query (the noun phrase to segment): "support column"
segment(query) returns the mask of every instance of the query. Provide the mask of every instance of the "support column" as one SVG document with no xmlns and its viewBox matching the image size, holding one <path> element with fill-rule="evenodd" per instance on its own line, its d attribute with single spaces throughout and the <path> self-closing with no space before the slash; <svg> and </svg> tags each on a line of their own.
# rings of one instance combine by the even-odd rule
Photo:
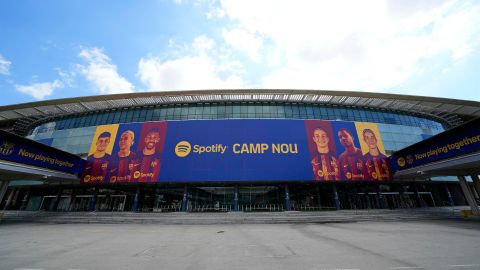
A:
<svg viewBox="0 0 480 270">
<path fill-rule="evenodd" d="M 5 195 L 7 191 L 9 183 L 9 181 L 0 181 L 0 205 L 1 203 L 2 202 Z"/>
<path fill-rule="evenodd" d="M 8 197 L 4 207 L 4 210 L 8 210 L 8 208 L 9 208 L 13 198 L 14 194 L 16 190 L 17 189 L 13 188 L 12 189 Z"/>
<path fill-rule="evenodd" d="M 378 204 L 380 209 L 384 209 L 385 207 L 383 195 L 381 193 L 380 188 L 380 184 L 377 183 L 376 185 L 376 189 L 378 200 Z"/>
<path fill-rule="evenodd" d="M 141 185 L 137 186 L 137 187 L 135 195 L 134 200 L 132 207 L 132 211 L 134 212 L 138 212 L 139 210 L 140 201 L 141 191 Z"/>
<path fill-rule="evenodd" d="M 28 204 L 29 198 L 30 200 L 31 188 L 27 188 L 26 193 L 25 193 L 23 198 L 22 201 L 20 208 L 20 210 L 26 210 Z"/>
<path fill-rule="evenodd" d="M 73 186 L 72 191 L 70 198 L 70 202 L 68 207 L 68 211 L 73 211 L 74 204 L 76 197 L 76 192 L 77 194 L 75 187 L 74 188 Z"/>
<path fill-rule="evenodd" d="M 473 181 L 473 185 L 476 191 L 477 195 L 479 195 L 480 197 L 480 183 L 479 176 L 477 175 L 471 175 L 472 181 Z"/>
<path fill-rule="evenodd" d="M 317 201 L 319 209 L 321 209 L 322 206 L 321 201 L 320 189 L 319 184 L 314 185 L 316 186 L 316 189 Z"/>
<path fill-rule="evenodd" d="M 285 201 L 285 210 L 287 211 L 291 211 L 291 206 L 289 190 L 288 184 L 286 184 L 284 185 Z"/>
<path fill-rule="evenodd" d="M 183 196 L 181 210 L 183 212 L 187 212 L 188 210 L 188 187 L 186 184 L 184 187 L 184 191 Z"/>
<path fill-rule="evenodd" d="M 234 211 L 239 211 L 239 189 L 238 185 L 235 185 L 234 188 L 234 192 L 233 205 Z"/>
<path fill-rule="evenodd" d="M 98 198 L 99 187 L 95 185 L 94 192 L 91 202 L 90 201 L 89 211 L 96 211 L 97 198 Z"/>
<path fill-rule="evenodd" d="M 21 189 L 19 188 L 17 188 L 11 204 L 14 208 L 16 207 L 18 200 L 19 194 L 20 196 Z"/>
<path fill-rule="evenodd" d="M 450 206 L 455 206 L 455 204 L 452 196 L 449 189 L 447 184 L 445 182 L 444 187 L 447 194 L 448 200 L 450 204 Z"/>
<path fill-rule="evenodd" d="M 459 182 L 465 197 L 471 209 L 473 214 L 476 216 L 480 216 L 480 210 L 466 181 L 466 180 L 465 176 L 458 176 Z"/>
<path fill-rule="evenodd" d="M 336 184 L 334 183 L 332 183 L 332 191 L 333 199 L 336 210 L 340 210 L 340 203 L 337 191 Z"/>
<path fill-rule="evenodd" d="M 59 187 L 57 193 L 56 198 L 55 196 L 55 200 L 52 207 L 51 211 L 57 211 L 58 206 L 60 201 L 63 190 L 62 187 Z"/>
<path fill-rule="evenodd" d="M 413 184 L 415 198 L 417 203 L 418 207 L 423 207 L 423 205 L 422 200 L 418 191 L 418 188 L 415 182 Z"/>
</svg>

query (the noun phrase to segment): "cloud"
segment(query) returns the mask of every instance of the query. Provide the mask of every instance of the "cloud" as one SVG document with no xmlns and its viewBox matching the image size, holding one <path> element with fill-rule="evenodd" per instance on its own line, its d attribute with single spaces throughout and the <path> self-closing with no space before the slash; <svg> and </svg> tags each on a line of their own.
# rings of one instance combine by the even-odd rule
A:
<svg viewBox="0 0 480 270">
<path fill-rule="evenodd" d="M 117 66 L 111 63 L 111 59 L 104 53 L 102 49 L 96 48 L 92 48 L 88 49 L 82 49 L 78 56 L 86 61 L 88 65 L 79 65 L 78 67 L 80 71 L 85 77 L 96 89 L 101 94 L 128 93 L 134 91 L 134 86 L 126 79 L 118 74 L 117 70 Z"/>
<path fill-rule="evenodd" d="M 77 74 L 72 70 L 65 70 L 58 68 L 56 69 L 62 83 L 63 83 L 68 87 L 75 87 L 75 78 Z"/>
<path fill-rule="evenodd" d="M 477 50 L 480 44 L 480 7 L 469 1 L 415 1 L 409 4 L 378 0 L 366 1 L 328 1 L 306 0 L 302 1 L 272 0 L 259 1 L 247 0 L 243 1 L 221 0 L 212 9 L 220 8 L 222 12 L 210 12 L 206 15 L 221 14 L 219 20 L 227 20 L 229 25 L 222 33 L 226 43 L 233 50 L 249 55 L 267 70 L 260 80 L 261 86 L 267 88 L 293 88 L 338 89 L 369 91 L 384 91 L 404 84 L 413 77 L 421 74 L 423 69 L 429 68 L 428 63 L 438 57 L 448 57 L 450 66 L 466 58 L 473 52 Z"/>
<path fill-rule="evenodd" d="M 54 82 L 33 83 L 29 85 L 15 85 L 15 89 L 19 92 L 30 95 L 36 99 L 38 100 L 42 100 L 46 97 L 52 95 L 54 90 L 65 87 L 64 86 L 64 85 L 61 81 L 57 80 L 52 81 Z"/>
<path fill-rule="evenodd" d="M 9 75 L 10 73 L 10 68 L 11 62 L 6 59 L 0 54 L 0 74 L 5 75 Z"/>
<path fill-rule="evenodd" d="M 237 28 L 229 30 L 223 28 L 222 35 L 225 40 L 225 42 L 233 48 L 237 50 L 246 54 L 249 58 L 255 62 L 259 62 L 260 59 L 259 52 L 263 44 L 263 39 L 259 36 L 257 36 L 243 29 Z"/>
<path fill-rule="evenodd" d="M 238 74 L 230 72 L 235 62 L 229 62 L 228 57 L 224 58 L 215 49 L 215 42 L 205 36 L 200 36 L 195 38 L 191 44 L 183 49 L 188 53 L 173 59 L 165 60 L 155 57 L 142 58 L 139 62 L 137 76 L 142 83 L 146 85 L 148 91 L 208 89 L 221 88 L 241 88 L 244 83 Z M 177 55 L 177 53 L 172 54 Z"/>
</svg>

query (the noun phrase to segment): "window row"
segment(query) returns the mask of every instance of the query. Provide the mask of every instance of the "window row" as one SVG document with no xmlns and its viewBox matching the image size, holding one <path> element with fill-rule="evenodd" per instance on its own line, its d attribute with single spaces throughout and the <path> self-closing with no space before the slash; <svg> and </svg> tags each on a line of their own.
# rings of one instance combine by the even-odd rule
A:
<svg viewBox="0 0 480 270">
<path fill-rule="evenodd" d="M 444 130 L 441 123 L 428 119 L 411 115 L 374 110 L 320 105 L 313 105 L 281 103 L 277 104 L 273 103 L 205 103 L 201 104 L 165 105 L 155 107 L 127 108 L 113 110 L 102 112 L 94 112 L 87 114 L 74 116 L 70 116 L 51 122 L 43 124 L 31 132 L 36 133 L 40 133 L 50 130 L 60 130 L 115 123 L 122 123 L 167 120 L 210 119 L 253 118 L 309 119 L 315 119 L 372 122 L 390 124 L 420 127 L 436 130 Z"/>
</svg>

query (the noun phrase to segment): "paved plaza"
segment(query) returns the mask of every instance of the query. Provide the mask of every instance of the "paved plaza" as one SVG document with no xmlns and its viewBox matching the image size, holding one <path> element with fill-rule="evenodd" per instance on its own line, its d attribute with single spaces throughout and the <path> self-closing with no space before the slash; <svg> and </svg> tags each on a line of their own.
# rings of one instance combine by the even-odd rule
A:
<svg viewBox="0 0 480 270">
<path fill-rule="evenodd" d="M 480 269 L 480 223 L 476 221 L 451 221 L 370 222 L 314 224 L 249 224 L 227 225 L 170 225 L 148 224 L 0 224 L 0 270 L 27 269 L 193 269 L 318 269 Z"/>
</svg>

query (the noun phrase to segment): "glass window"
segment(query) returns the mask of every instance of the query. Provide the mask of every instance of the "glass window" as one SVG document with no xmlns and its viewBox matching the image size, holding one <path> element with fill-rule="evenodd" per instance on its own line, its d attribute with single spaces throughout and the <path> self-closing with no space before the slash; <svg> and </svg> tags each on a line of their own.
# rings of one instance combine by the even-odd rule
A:
<svg viewBox="0 0 480 270">
<path fill-rule="evenodd" d="M 146 109 L 145 120 L 148 121 L 152 121 L 153 119 L 153 115 L 154 111 L 153 107 L 148 107 L 150 108 Z"/>
<path fill-rule="evenodd" d="M 218 108 L 216 104 L 213 104 L 213 106 L 211 106 L 210 114 L 212 118 L 215 118 L 217 115 L 217 110 Z"/>
<path fill-rule="evenodd" d="M 182 108 L 180 106 L 176 106 L 174 109 L 173 115 L 174 117 L 174 119 L 180 119 L 182 114 Z"/>
<path fill-rule="evenodd" d="M 224 104 L 221 104 L 217 105 L 217 112 L 218 118 L 222 119 L 226 117 L 225 105 Z"/>
<path fill-rule="evenodd" d="M 202 115 L 203 113 L 203 106 L 200 104 L 198 104 L 195 108 L 196 113 L 194 113 L 198 116 Z"/>
<path fill-rule="evenodd" d="M 262 114 L 263 114 L 263 109 L 262 105 L 257 103 L 254 107 L 255 107 L 255 114 L 259 116 Z"/>
<path fill-rule="evenodd" d="M 130 121 L 134 122 L 138 121 L 139 115 L 140 115 L 140 111 L 137 109 L 135 109 L 132 114 L 132 120 Z"/>
<path fill-rule="evenodd" d="M 293 112 L 292 108 L 290 104 L 286 104 L 284 105 L 285 113 L 285 118 L 293 118 Z"/>
<path fill-rule="evenodd" d="M 120 119 L 121 111 L 116 110 L 114 111 L 113 112 L 113 123 L 120 123 Z"/>
<path fill-rule="evenodd" d="M 394 133 L 410 135 L 407 141 L 419 140 L 412 135 L 425 134 L 436 134 L 444 130 L 444 124 L 431 119 L 419 116 L 387 111 L 380 111 L 339 106 L 274 102 L 224 102 L 222 103 L 206 103 L 171 105 L 162 105 L 138 108 L 117 109 L 101 112 L 94 112 L 82 115 L 75 115 L 57 119 L 53 123 L 57 124 L 53 126 L 43 123 L 29 130 L 29 135 L 35 128 L 39 134 L 54 130 L 62 130 L 106 124 L 180 119 L 213 119 L 236 118 L 289 118 L 355 121 L 374 122 L 385 125 L 380 132 L 388 131 Z"/>
<path fill-rule="evenodd" d="M 172 119 L 174 114 L 174 108 L 172 107 L 168 107 L 166 110 L 166 115 L 167 119 Z"/>
<path fill-rule="evenodd" d="M 131 111 L 127 111 L 126 115 L 125 122 L 131 122 L 133 121 L 134 111 L 130 110 Z"/>
<path fill-rule="evenodd" d="M 111 124 L 109 123 L 113 123 L 114 113 L 113 111 L 109 111 L 107 117 L 107 121 L 106 119 L 107 123 Z"/>
<path fill-rule="evenodd" d="M 129 112 L 125 109 L 124 108 L 121 112 L 121 115 L 119 121 L 120 123 L 124 123 L 128 121 L 126 121 L 127 116 L 127 112 Z"/>
</svg>

